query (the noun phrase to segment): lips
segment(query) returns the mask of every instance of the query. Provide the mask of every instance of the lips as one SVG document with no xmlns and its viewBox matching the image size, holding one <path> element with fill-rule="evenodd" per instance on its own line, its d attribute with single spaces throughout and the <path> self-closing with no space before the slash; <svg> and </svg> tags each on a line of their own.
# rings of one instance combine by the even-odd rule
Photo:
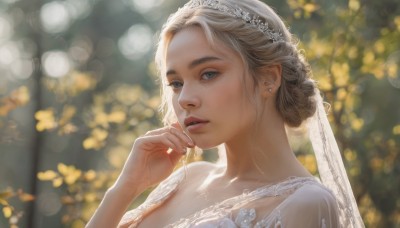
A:
<svg viewBox="0 0 400 228">
<path fill-rule="evenodd" d="M 209 121 L 202 119 L 194 117 L 187 117 L 189 118 L 185 118 L 184 123 L 185 126 L 188 127 L 201 124 L 208 123 Z"/>
</svg>

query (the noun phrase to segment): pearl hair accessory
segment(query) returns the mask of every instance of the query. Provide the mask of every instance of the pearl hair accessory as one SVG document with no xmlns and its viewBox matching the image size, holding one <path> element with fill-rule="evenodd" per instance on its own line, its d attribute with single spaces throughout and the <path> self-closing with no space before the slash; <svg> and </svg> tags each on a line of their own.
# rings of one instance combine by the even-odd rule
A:
<svg viewBox="0 0 400 228">
<path fill-rule="evenodd" d="M 269 28 L 268 23 L 263 23 L 260 17 L 256 15 L 252 15 L 248 12 L 240 8 L 229 8 L 228 6 L 224 5 L 217 0 L 192 0 L 184 5 L 183 9 L 188 8 L 193 9 L 203 7 L 217 10 L 235 18 L 241 19 L 245 22 L 256 28 L 267 36 L 267 38 L 273 42 L 285 41 L 282 33 L 273 30 Z"/>
</svg>

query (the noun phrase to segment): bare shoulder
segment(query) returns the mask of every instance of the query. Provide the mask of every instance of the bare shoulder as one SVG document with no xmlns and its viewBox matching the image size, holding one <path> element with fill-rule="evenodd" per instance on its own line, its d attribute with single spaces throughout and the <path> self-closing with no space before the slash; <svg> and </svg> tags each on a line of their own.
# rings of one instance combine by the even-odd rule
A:
<svg viewBox="0 0 400 228">
<path fill-rule="evenodd" d="M 298 194 L 302 194 L 302 195 L 309 200 L 312 198 L 316 200 L 314 201 L 327 201 L 330 203 L 335 203 L 336 205 L 336 199 L 333 193 L 327 188 L 321 184 L 320 183 L 316 183 L 314 184 L 306 185 L 299 189 L 299 190 Z"/>
<path fill-rule="evenodd" d="M 336 204 L 336 199 L 332 192 L 320 183 L 316 183 L 312 184 L 307 184 L 303 186 L 296 191 L 295 191 L 291 197 L 292 203 L 293 201 L 294 206 L 298 206 L 304 208 L 304 207 L 309 208 L 313 208 L 317 207 L 324 206 L 331 208 L 332 207 L 336 207 L 337 203 Z"/>
</svg>

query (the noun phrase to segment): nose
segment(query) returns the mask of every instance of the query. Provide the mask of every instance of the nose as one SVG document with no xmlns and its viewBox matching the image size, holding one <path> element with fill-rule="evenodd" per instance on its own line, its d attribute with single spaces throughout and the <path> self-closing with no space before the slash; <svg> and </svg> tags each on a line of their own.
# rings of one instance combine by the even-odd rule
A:
<svg viewBox="0 0 400 228">
<path fill-rule="evenodd" d="M 200 106 L 200 99 L 199 95 L 198 90 L 199 89 L 194 86 L 192 86 L 188 83 L 185 83 L 182 87 L 178 98 L 178 102 L 180 106 L 184 109 L 192 109 L 196 108 Z"/>
</svg>

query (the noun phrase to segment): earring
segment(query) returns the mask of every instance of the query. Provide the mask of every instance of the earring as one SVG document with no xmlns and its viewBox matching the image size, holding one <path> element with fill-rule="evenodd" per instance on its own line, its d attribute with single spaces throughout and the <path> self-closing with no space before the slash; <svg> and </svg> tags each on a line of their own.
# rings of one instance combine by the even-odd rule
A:
<svg viewBox="0 0 400 228">
<path fill-rule="evenodd" d="M 268 91 L 270 93 L 272 93 L 272 88 L 269 88 Z"/>
</svg>

